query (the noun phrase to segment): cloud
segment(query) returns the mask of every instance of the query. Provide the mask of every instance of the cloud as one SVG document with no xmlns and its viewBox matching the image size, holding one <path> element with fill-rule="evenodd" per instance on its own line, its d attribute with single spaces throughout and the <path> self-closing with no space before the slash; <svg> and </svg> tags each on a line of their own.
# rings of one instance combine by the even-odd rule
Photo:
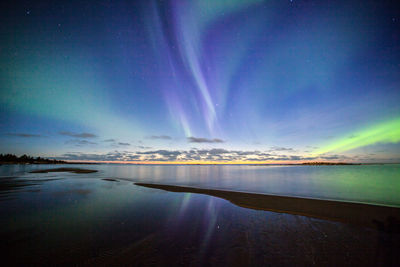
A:
<svg viewBox="0 0 400 267">
<path fill-rule="evenodd" d="M 97 135 L 90 133 L 84 133 L 86 132 L 80 133 L 75 133 L 67 131 L 63 131 L 59 132 L 60 135 L 71 136 L 69 137 L 86 138 L 93 138 L 97 137 Z"/>
<path fill-rule="evenodd" d="M 212 139 L 197 137 L 189 137 L 187 138 L 188 142 L 193 143 L 222 143 L 225 141 L 217 138 Z"/>
<path fill-rule="evenodd" d="M 330 160 L 347 160 L 351 158 L 343 155 L 328 155 L 326 156 L 320 156 L 321 159 Z"/>
<path fill-rule="evenodd" d="M 142 149 L 152 149 L 152 147 L 145 146 L 139 145 L 141 146 L 137 146 L 137 148 Z"/>
<path fill-rule="evenodd" d="M 156 136 L 152 135 L 154 136 L 149 136 L 145 138 L 150 139 L 156 140 L 158 139 L 161 140 L 170 140 L 173 138 L 171 137 L 166 135 L 162 135 Z"/>
<path fill-rule="evenodd" d="M 281 147 L 274 146 L 270 148 L 270 151 L 294 151 L 293 148 L 289 148 Z"/>
<path fill-rule="evenodd" d="M 320 157 L 308 157 L 293 155 L 287 155 L 283 154 L 279 155 L 275 155 L 259 151 L 251 151 L 229 150 L 218 148 L 212 149 L 202 149 L 180 150 L 163 150 L 141 151 L 131 152 L 133 151 L 115 151 L 104 154 L 66 153 L 56 159 L 69 160 L 79 160 L 83 161 L 87 160 L 108 161 L 137 161 L 141 162 L 168 161 L 221 161 L 225 162 L 236 161 L 256 161 L 260 162 L 267 161 L 280 161 L 284 162 L 291 161 L 307 161 L 330 160 L 345 160 L 349 158 L 341 155 L 327 155 Z"/>
<path fill-rule="evenodd" d="M 97 143 L 86 140 L 74 139 L 70 140 L 69 140 L 64 143 L 67 144 L 72 144 L 77 146 L 92 145 L 97 145 Z"/>
<path fill-rule="evenodd" d="M 130 143 L 119 142 L 118 145 L 123 146 L 130 146 Z"/>
<path fill-rule="evenodd" d="M 105 139 L 107 140 L 103 140 L 103 142 L 109 143 L 113 143 L 110 145 L 116 147 L 119 146 L 130 146 L 131 144 L 127 142 L 117 142 L 117 140 L 115 139 Z"/>
<path fill-rule="evenodd" d="M 138 154 L 144 154 L 142 155 L 151 154 L 157 154 L 165 156 L 169 156 L 172 155 L 176 156 L 182 153 L 183 152 L 168 150 L 158 150 L 154 151 L 150 151 L 140 152 L 135 152 Z"/>
<path fill-rule="evenodd" d="M 29 138 L 42 137 L 44 136 L 36 134 L 20 133 L 8 133 L 5 135 L 18 137 L 25 138 Z"/>
<path fill-rule="evenodd" d="M 217 155 L 229 153 L 232 153 L 232 151 L 229 151 L 225 149 L 217 148 L 213 148 L 215 149 L 200 149 L 190 150 L 191 153 L 196 153 L 200 155 Z"/>
<path fill-rule="evenodd" d="M 123 152 L 113 151 L 115 152 L 110 152 L 105 154 L 83 153 L 78 152 L 76 153 L 66 153 L 59 157 L 57 157 L 57 159 L 68 160 L 72 160 L 89 161 L 93 160 L 94 161 L 132 161 L 137 160 L 139 159 L 139 155 L 135 155 L 134 153 L 127 152 Z"/>
</svg>

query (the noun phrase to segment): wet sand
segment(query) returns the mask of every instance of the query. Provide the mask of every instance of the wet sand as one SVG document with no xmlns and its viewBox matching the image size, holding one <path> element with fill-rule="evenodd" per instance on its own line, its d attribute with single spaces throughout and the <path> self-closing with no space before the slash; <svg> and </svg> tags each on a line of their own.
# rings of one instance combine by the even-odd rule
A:
<svg viewBox="0 0 400 267">
<path fill-rule="evenodd" d="M 220 198 L 211 197 L 209 194 L 197 193 L 187 197 L 194 198 L 202 201 L 194 201 L 181 213 L 182 209 L 170 219 L 170 223 L 165 224 L 161 223 L 162 227 L 156 227 L 136 240 L 118 249 L 109 250 L 96 257 L 84 261 L 82 265 L 89 266 L 128 265 L 133 266 L 396 266 L 400 263 L 399 254 L 400 235 L 366 227 L 357 226 L 292 214 L 237 207 Z M 149 190 L 144 192 L 169 198 L 157 188 L 148 186 Z M 159 221 L 154 217 L 144 217 L 143 223 L 150 227 Z M 179 192 L 186 192 L 190 190 L 179 188 L 168 188 L 175 190 L 170 196 L 175 199 L 180 196 Z M 167 204 L 163 209 L 171 211 L 171 203 Z"/>
<path fill-rule="evenodd" d="M 102 180 L 106 181 L 115 182 L 119 182 L 119 180 L 112 178 L 103 178 Z"/>
<path fill-rule="evenodd" d="M 400 208 L 366 204 L 345 202 L 327 200 L 292 197 L 240 192 L 211 189 L 204 189 L 192 187 L 178 186 L 160 184 L 140 183 L 135 183 L 136 185 L 173 192 L 180 192 L 204 194 L 225 199 L 238 206 L 252 209 L 269 211 L 299 215 L 327 220 L 336 221 L 375 228 L 387 231 L 399 231 L 400 227 Z"/>
<path fill-rule="evenodd" d="M 84 174 L 97 172 L 97 170 L 84 169 L 78 168 L 56 168 L 52 169 L 48 169 L 36 170 L 29 172 L 32 173 L 41 173 L 58 172 L 69 172 L 79 174 Z"/>
</svg>

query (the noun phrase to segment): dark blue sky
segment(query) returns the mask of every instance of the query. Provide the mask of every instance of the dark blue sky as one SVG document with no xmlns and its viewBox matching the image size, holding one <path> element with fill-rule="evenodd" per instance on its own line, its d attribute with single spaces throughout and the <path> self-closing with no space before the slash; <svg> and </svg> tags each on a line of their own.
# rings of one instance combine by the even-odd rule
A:
<svg viewBox="0 0 400 267">
<path fill-rule="evenodd" d="M 397 1 L 237 1 L 231 0 L 211 1 L 150 1 L 15 1 L 2 4 L 1 32 L 0 153 L 24 153 L 68 159 L 181 161 L 190 160 L 240 161 L 347 160 L 368 162 L 373 161 L 400 161 L 400 10 Z"/>
</svg>

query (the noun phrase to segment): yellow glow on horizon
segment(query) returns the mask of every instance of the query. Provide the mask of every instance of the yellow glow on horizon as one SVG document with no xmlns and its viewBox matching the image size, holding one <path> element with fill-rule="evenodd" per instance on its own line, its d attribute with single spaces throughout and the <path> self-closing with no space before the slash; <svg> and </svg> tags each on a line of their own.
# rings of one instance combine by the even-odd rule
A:
<svg viewBox="0 0 400 267">
<path fill-rule="evenodd" d="M 67 162 L 72 163 L 76 162 L 77 163 L 85 163 L 83 162 L 92 163 L 107 163 L 116 164 L 151 165 L 254 165 L 275 164 L 283 164 L 281 165 L 290 164 L 299 164 L 309 162 L 315 162 L 313 161 L 284 161 L 286 162 L 278 161 L 105 161 L 83 160 L 67 160 Z M 341 162 L 341 161 L 328 161 L 332 162 Z M 318 160 L 318 162 L 322 162 L 324 160 Z"/>
</svg>

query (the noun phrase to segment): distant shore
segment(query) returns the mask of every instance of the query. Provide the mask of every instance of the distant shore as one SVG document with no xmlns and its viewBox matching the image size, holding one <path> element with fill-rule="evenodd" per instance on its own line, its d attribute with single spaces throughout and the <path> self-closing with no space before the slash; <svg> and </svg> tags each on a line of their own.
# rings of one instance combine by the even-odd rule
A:
<svg viewBox="0 0 400 267">
<path fill-rule="evenodd" d="M 0 162 L 0 165 L 11 165 L 15 164 L 22 165 L 54 165 L 67 164 L 72 165 L 76 164 L 81 165 L 86 164 L 90 165 L 89 164 L 97 165 L 95 164 L 100 164 L 102 163 L 86 162 Z"/>
<path fill-rule="evenodd" d="M 268 163 L 246 162 L 189 162 L 181 161 L 183 162 L 157 162 L 153 161 L 131 162 L 124 162 L 116 161 L 118 162 L 108 161 L 69 161 L 28 156 L 29 155 L 23 155 L 19 157 L 15 155 L 11 154 L 0 154 L 0 165 L 13 164 L 120 164 L 143 165 L 236 165 L 259 166 L 325 166 L 332 166 L 339 165 L 337 166 L 352 165 L 362 165 L 391 164 L 389 163 L 362 163 L 340 162 L 323 162 L 319 161 L 311 162 L 287 163 Z"/>
<path fill-rule="evenodd" d="M 299 164 L 302 165 L 361 165 L 361 163 L 353 163 L 337 162 L 306 162 L 304 163 Z"/>
<path fill-rule="evenodd" d="M 55 164 L 68 164 L 72 165 L 76 164 L 79 165 L 86 164 L 90 165 L 103 164 L 112 164 L 135 165 L 158 166 L 172 165 L 179 166 L 346 166 L 369 165 L 373 165 L 396 164 L 400 163 L 336 163 L 332 162 L 320 163 L 267 163 L 269 164 L 263 163 L 258 164 L 252 163 L 191 163 L 154 163 L 150 162 L 136 163 L 138 162 L 133 163 L 129 162 L 125 163 L 117 162 L 95 162 L 91 161 L 87 162 L 83 161 L 76 162 L 56 160 L 49 160 L 47 161 L 31 161 L 27 162 L 15 161 L 0 161 L 0 165 L 7 165 L 18 164 L 22 165 L 37 164 L 48 164 L 46 165 Z"/>
<path fill-rule="evenodd" d="M 51 159 L 39 157 L 35 157 L 29 156 L 25 154 L 19 157 L 15 155 L 11 154 L 0 154 L 0 165 L 19 164 L 97 164 L 99 163 L 91 162 L 70 162 L 61 160 Z"/>
</svg>

